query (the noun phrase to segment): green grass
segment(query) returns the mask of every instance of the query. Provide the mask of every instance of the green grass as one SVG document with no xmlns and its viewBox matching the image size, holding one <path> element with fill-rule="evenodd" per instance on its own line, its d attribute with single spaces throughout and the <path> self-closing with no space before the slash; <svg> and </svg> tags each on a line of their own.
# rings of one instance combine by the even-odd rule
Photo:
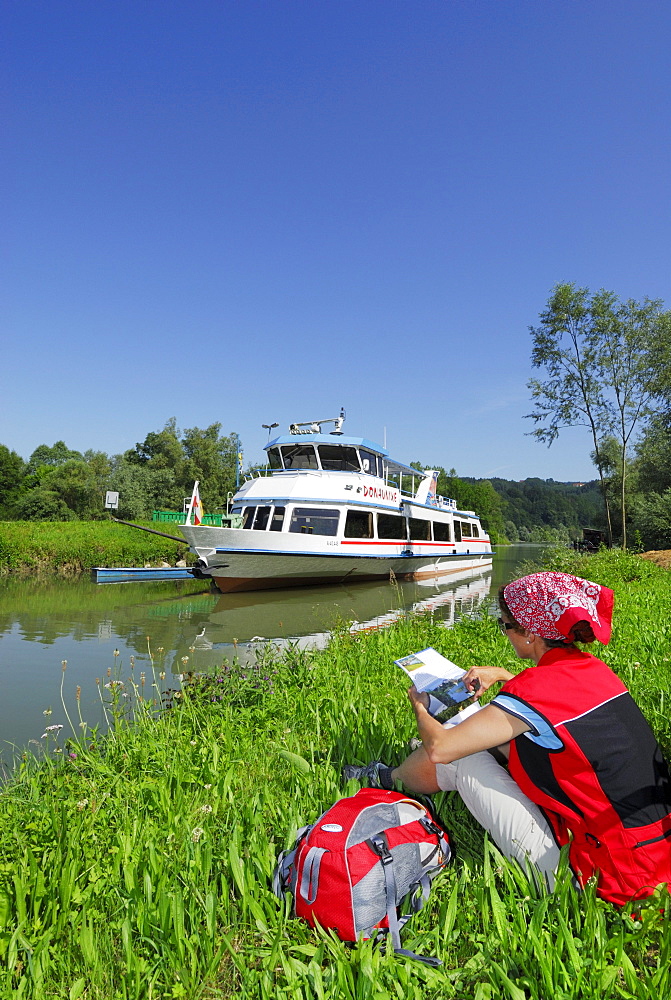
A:
<svg viewBox="0 0 671 1000">
<path fill-rule="evenodd" d="M 464 666 L 479 662 L 511 665 L 511 652 L 491 620 L 465 621 L 451 631 L 423 617 L 354 639 L 343 629 L 326 651 L 307 654 L 294 650 L 280 660 L 268 649 L 253 669 L 231 666 L 175 695 L 172 710 L 158 715 L 149 696 L 153 678 L 127 680 L 108 707 L 114 726 L 105 738 L 89 732 L 80 744 L 51 743 L 40 760 L 25 759 L 0 796 L 0 996 L 108 1000 L 119 998 L 334 998 L 376 1000 L 453 998 L 543 1000 L 665 997 L 671 985 L 668 898 L 652 900 L 631 917 L 596 898 L 592 889 L 576 893 L 565 874 L 552 896 L 538 890 L 520 870 L 500 857 L 454 795 L 438 795 L 435 802 L 456 846 L 456 859 L 435 882 L 428 905 L 403 931 L 404 947 L 443 959 L 443 968 L 433 970 L 362 943 L 351 947 L 292 918 L 271 893 L 270 880 L 277 852 L 294 840 L 295 831 L 357 785 L 343 789 L 338 776 L 343 762 L 380 756 L 398 762 L 414 729 L 403 678 L 392 660 L 430 643 Z M 630 686 L 669 755 L 671 728 L 668 720 L 671 590 L 668 575 L 651 564 L 622 554 L 565 560 L 560 565 L 615 587 L 616 631 L 603 656 Z M 130 726 L 122 709 L 132 700 L 136 721 Z"/>
<path fill-rule="evenodd" d="M 14 521 L 0 523 L 0 575 L 12 571 L 17 572 L 56 571 L 60 573 L 80 572 L 99 565 L 116 566 L 142 566 L 146 563 L 157 564 L 163 561 L 173 564 L 188 554 L 188 545 L 109 521 L 37 522 Z M 168 534 L 180 535 L 178 529 L 171 531 L 164 525 Z M 157 527 L 148 521 L 147 526 Z"/>
</svg>

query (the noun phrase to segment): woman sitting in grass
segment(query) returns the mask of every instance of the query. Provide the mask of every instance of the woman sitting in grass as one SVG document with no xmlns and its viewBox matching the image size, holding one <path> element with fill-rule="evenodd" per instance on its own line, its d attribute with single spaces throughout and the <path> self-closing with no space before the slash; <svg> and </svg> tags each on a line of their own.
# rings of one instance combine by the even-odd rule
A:
<svg viewBox="0 0 671 1000">
<path fill-rule="evenodd" d="M 606 587 L 563 573 L 543 572 L 524 577 L 501 588 L 499 625 L 519 658 L 533 662 L 517 676 L 497 666 L 471 667 L 463 681 L 477 693 L 502 680 L 504 684 L 490 704 L 458 725 L 442 725 L 428 713 L 428 696 L 411 687 L 409 694 L 423 744 L 398 767 L 391 769 L 378 760 L 364 767 L 346 767 L 345 777 L 365 778 L 388 789 L 400 781 L 409 792 L 422 793 L 455 790 L 506 856 L 536 865 L 552 888 L 561 846 L 568 844 L 570 865 L 581 885 L 595 875 L 598 895 L 617 904 L 650 895 L 660 883 L 671 883 L 671 785 L 668 770 L 652 731 L 621 680 L 600 660 L 575 646 L 576 641 L 609 643 L 614 593 Z M 494 758 L 507 758 L 507 769 Z"/>
</svg>

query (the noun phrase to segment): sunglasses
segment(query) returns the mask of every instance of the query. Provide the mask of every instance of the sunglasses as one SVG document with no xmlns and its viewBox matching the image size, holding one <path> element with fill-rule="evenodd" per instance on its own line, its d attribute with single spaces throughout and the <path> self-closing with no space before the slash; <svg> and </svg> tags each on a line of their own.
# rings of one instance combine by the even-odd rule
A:
<svg viewBox="0 0 671 1000">
<path fill-rule="evenodd" d="M 501 633 L 505 636 L 508 630 L 516 628 L 513 623 L 505 622 L 500 616 L 497 620 L 497 623 L 500 629 Z"/>
</svg>

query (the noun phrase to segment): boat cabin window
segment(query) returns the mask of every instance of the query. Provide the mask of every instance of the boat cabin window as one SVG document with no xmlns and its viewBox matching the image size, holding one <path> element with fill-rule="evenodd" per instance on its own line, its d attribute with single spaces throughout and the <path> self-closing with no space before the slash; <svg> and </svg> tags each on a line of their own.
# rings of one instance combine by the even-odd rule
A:
<svg viewBox="0 0 671 1000">
<path fill-rule="evenodd" d="M 414 518 L 409 518 L 410 538 L 413 540 L 431 540 L 431 521 Z"/>
<path fill-rule="evenodd" d="M 277 447 L 267 450 L 268 464 L 271 470 L 277 470 L 282 468 L 282 462 L 279 450 Z"/>
<path fill-rule="evenodd" d="M 278 506 L 274 508 L 270 524 L 270 531 L 281 531 L 283 526 L 285 512 L 285 508 Z"/>
<path fill-rule="evenodd" d="M 244 509 L 242 529 L 265 530 L 266 528 L 271 508 L 268 506 L 249 506 Z"/>
<path fill-rule="evenodd" d="M 405 518 L 399 515 L 395 515 L 378 513 L 377 518 L 377 524 L 378 538 L 383 539 L 390 539 L 404 541 L 406 540 L 406 525 Z"/>
<path fill-rule="evenodd" d="M 360 449 L 360 455 L 363 472 L 371 475 L 378 476 L 382 476 L 381 461 L 380 459 L 380 467 L 378 467 L 378 456 L 364 449 Z"/>
<path fill-rule="evenodd" d="M 373 519 L 372 512 L 357 510 L 349 510 L 347 513 L 344 534 L 346 538 L 373 538 Z"/>
<path fill-rule="evenodd" d="M 254 520 L 253 529 L 256 530 L 266 530 L 267 525 L 271 509 L 270 506 L 258 506 L 256 509 L 256 516 Z"/>
<path fill-rule="evenodd" d="M 433 536 L 435 541 L 449 542 L 452 540 L 451 535 L 450 527 L 449 523 L 443 522 L 437 522 L 433 521 Z"/>
<path fill-rule="evenodd" d="M 471 537 L 472 535 L 471 525 L 470 522 L 461 522 L 461 530 L 462 538 Z"/>
<path fill-rule="evenodd" d="M 454 532 L 455 542 L 459 542 L 462 541 L 462 534 L 461 530 L 462 522 L 458 521 L 459 520 L 454 520 Z"/>
<path fill-rule="evenodd" d="M 302 445 L 290 445 L 282 446 L 281 450 L 285 469 L 318 469 L 317 458 L 313 444 L 304 444 Z"/>
<path fill-rule="evenodd" d="M 311 508 L 297 507 L 292 510 L 289 531 L 295 533 L 322 535 L 336 535 L 338 529 L 339 511 L 335 509 Z"/>
<path fill-rule="evenodd" d="M 472 524 L 472 537 L 479 537 L 479 530 L 478 525 L 474 524 Z"/>
<path fill-rule="evenodd" d="M 322 469 L 328 471 L 352 471 L 356 472 L 360 471 L 360 466 L 357 452 L 355 448 L 343 445 L 318 445 L 318 450 L 321 463 Z"/>
</svg>

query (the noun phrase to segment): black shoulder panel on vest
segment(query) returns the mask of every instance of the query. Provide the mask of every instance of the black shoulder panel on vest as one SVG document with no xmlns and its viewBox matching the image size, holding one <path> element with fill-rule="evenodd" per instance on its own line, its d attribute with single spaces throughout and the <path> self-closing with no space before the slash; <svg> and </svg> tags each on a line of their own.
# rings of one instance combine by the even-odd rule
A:
<svg viewBox="0 0 671 1000">
<path fill-rule="evenodd" d="M 602 789 L 626 828 L 635 828 L 656 822 L 671 812 L 671 787 L 669 772 L 653 733 L 637 705 L 628 693 L 613 699 L 566 725 L 566 731 L 576 742 L 591 764 Z"/>
<path fill-rule="evenodd" d="M 562 788 L 557 779 L 553 770 L 552 763 L 555 753 L 549 751 L 530 740 L 524 734 L 516 738 L 515 743 L 520 763 L 528 777 L 538 789 L 565 807 L 569 809 L 572 814 L 584 819 L 582 812 Z M 565 815 L 565 810 L 558 810 Z"/>
</svg>

